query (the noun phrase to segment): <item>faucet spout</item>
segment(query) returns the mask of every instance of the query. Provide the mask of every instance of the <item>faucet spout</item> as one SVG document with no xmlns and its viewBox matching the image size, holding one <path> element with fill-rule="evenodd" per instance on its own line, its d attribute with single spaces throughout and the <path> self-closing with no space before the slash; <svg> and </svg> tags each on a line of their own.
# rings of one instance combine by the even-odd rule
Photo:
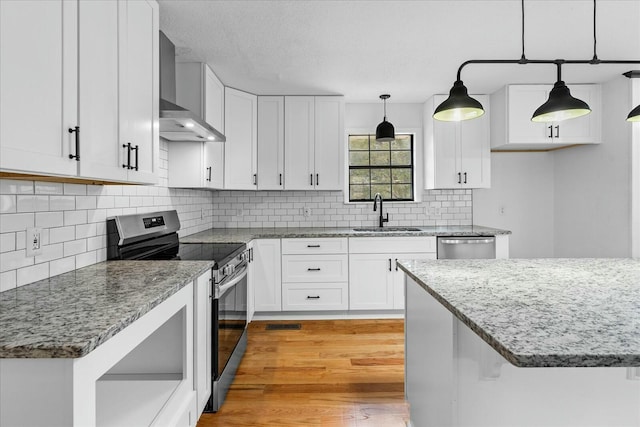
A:
<svg viewBox="0 0 640 427">
<path fill-rule="evenodd" d="M 378 200 L 380 204 L 379 223 L 379 227 L 381 227 L 382 228 L 385 222 L 389 222 L 389 217 L 387 212 L 386 217 L 383 217 L 383 199 L 380 193 L 376 193 L 374 197 L 374 202 L 373 211 L 377 211 Z"/>
</svg>

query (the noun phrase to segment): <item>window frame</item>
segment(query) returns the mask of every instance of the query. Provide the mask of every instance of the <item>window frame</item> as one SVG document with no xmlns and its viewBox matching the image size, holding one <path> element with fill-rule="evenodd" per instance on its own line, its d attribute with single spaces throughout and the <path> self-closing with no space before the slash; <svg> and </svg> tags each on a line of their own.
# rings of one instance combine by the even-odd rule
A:
<svg viewBox="0 0 640 427">
<path fill-rule="evenodd" d="M 417 172 L 418 166 L 416 162 L 418 147 L 417 132 L 413 130 L 411 131 L 396 131 L 396 135 L 406 135 L 410 137 L 411 147 L 410 151 L 411 163 L 409 166 L 403 166 L 385 165 L 379 166 L 375 165 L 361 166 L 350 166 L 350 151 L 349 147 L 350 137 L 355 136 L 367 136 L 370 138 L 375 137 L 375 133 L 368 129 L 349 129 L 345 134 L 345 157 L 344 167 L 345 173 L 344 200 L 345 204 L 371 203 L 374 198 L 353 200 L 350 199 L 351 194 L 350 189 L 351 184 L 350 177 L 350 170 L 355 169 L 368 170 L 381 168 L 390 170 L 397 169 L 410 169 L 411 181 L 411 199 L 385 199 L 385 201 L 396 203 L 420 203 L 417 190 L 419 184 L 417 181 Z M 369 149 L 369 153 L 377 151 Z M 409 151 L 407 150 L 396 150 L 399 151 Z M 392 181 L 389 185 L 393 186 Z M 390 149 L 389 152 L 395 151 Z"/>
</svg>

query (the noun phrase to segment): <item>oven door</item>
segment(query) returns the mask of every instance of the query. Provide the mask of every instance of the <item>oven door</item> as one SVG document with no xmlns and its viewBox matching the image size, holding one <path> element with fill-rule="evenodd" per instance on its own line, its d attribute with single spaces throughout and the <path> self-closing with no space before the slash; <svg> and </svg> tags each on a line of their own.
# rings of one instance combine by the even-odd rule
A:
<svg viewBox="0 0 640 427">
<path fill-rule="evenodd" d="M 220 284 L 218 296 L 214 301 L 213 312 L 213 320 L 214 324 L 213 333 L 214 342 L 213 353 L 214 358 L 213 365 L 213 377 L 216 381 L 220 378 L 244 332 L 247 324 L 247 265 L 245 264 L 231 277 Z"/>
</svg>

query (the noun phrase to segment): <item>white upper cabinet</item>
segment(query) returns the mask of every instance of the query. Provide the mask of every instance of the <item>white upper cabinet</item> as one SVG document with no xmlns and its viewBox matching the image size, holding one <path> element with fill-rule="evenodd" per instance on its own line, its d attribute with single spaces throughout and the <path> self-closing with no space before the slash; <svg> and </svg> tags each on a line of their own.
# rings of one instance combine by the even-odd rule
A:
<svg viewBox="0 0 640 427">
<path fill-rule="evenodd" d="M 550 150 L 578 144 L 598 144 L 601 140 L 601 86 L 596 84 L 577 84 L 568 86 L 573 96 L 586 102 L 593 111 L 588 115 L 559 122 L 547 123 L 537 123 L 530 121 L 535 110 L 547 101 L 552 85 L 509 85 L 494 93 L 491 97 L 492 114 L 491 121 L 492 149 L 496 151 L 507 150 Z"/>
<path fill-rule="evenodd" d="M 68 155 L 76 153 L 75 136 L 67 131 L 78 124 L 77 95 L 77 21 L 78 3 L 52 0 L 45 2 L 0 1 L 0 38 L 2 45 L 0 56 L 0 169 L 13 172 L 75 176 L 77 172 L 77 162 Z"/>
<path fill-rule="evenodd" d="M 3 39 L 1 69 L 2 100 L 1 127 L 1 169 L 33 174 L 58 175 L 116 182 L 155 183 L 159 145 L 157 132 L 158 102 L 158 4 L 154 1 L 121 1 L 100 1 L 2 2 L 0 6 Z"/>
<path fill-rule="evenodd" d="M 228 87 L 225 90 L 225 133 L 226 139 L 225 148 L 224 189 L 249 190 L 255 190 L 257 179 L 257 96 Z"/>
<path fill-rule="evenodd" d="M 258 169 L 258 173 L 257 186 L 258 190 L 282 190 L 284 187 L 284 96 L 258 96 L 258 139 L 257 143 Z"/>
<path fill-rule="evenodd" d="M 170 142 L 168 145 L 168 155 L 170 160 L 168 174 L 168 186 L 182 188 L 200 188 L 219 189 L 223 188 L 223 161 L 224 151 L 222 142 Z"/>
<path fill-rule="evenodd" d="M 310 96 L 286 96 L 285 101 L 285 190 L 342 190 L 342 141 L 344 137 L 344 98 L 339 96 L 316 97 Z"/>
<path fill-rule="evenodd" d="M 448 97 L 445 95 L 436 95 L 426 102 L 425 107 L 424 129 L 425 135 L 425 189 L 479 188 L 490 188 L 490 143 L 489 126 L 490 108 L 489 97 L 485 95 L 471 95 L 482 104 L 485 110 L 485 114 L 479 118 L 458 122 L 446 122 L 434 120 L 432 116 L 436 107 Z"/>
</svg>

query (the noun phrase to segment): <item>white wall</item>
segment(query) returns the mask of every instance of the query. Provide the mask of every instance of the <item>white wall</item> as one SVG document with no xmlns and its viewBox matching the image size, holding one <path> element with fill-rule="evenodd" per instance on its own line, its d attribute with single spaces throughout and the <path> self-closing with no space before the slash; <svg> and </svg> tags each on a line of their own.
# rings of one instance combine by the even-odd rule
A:
<svg viewBox="0 0 640 427">
<path fill-rule="evenodd" d="M 552 153 L 522 153 L 496 152 L 491 154 L 492 182 L 491 189 L 477 189 L 473 191 L 473 223 L 510 230 L 514 233 L 510 237 L 510 257 L 515 258 L 530 258 L 553 257 L 554 253 L 554 165 Z"/>
<path fill-rule="evenodd" d="M 625 121 L 631 102 L 631 81 L 622 76 L 603 85 L 602 116 L 602 144 L 591 146 L 582 146 L 555 152 L 555 214 L 555 245 L 554 252 L 557 257 L 627 257 L 631 255 L 631 129 L 631 124 Z"/>
</svg>

